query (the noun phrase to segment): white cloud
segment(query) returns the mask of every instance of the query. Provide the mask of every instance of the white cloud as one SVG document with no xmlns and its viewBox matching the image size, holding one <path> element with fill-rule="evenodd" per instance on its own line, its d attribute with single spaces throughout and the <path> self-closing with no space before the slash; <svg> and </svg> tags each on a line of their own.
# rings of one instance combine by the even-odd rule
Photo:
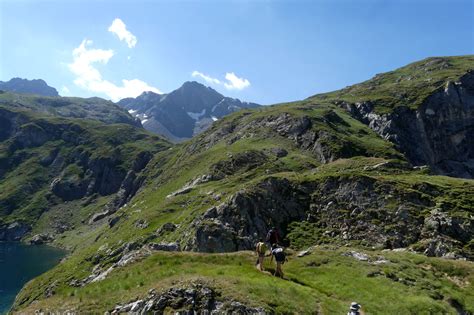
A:
<svg viewBox="0 0 474 315">
<path fill-rule="evenodd" d="M 161 93 L 160 90 L 147 84 L 147 83 L 137 79 L 127 80 L 126 79 L 122 80 L 122 86 L 118 86 L 113 83 L 102 78 L 102 76 L 98 69 L 94 66 L 97 63 L 107 64 L 114 54 L 113 50 L 89 49 L 87 46 L 93 45 L 91 40 L 84 40 L 79 46 L 73 50 L 73 62 L 67 65 L 71 72 L 76 75 L 75 84 L 80 87 L 93 92 L 102 93 L 108 96 L 111 100 L 116 101 L 126 97 L 135 97 L 146 91 L 152 91 L 156 93 Z"/>
<path fill-rule="evenodd" d="M 127 30 L 125 23 L 120 19 L 116 17 L 108 29 L 108 31 L 113 33 L 117 35 L 120 40 L 121 41 L 125 41 L 130 49 L 131 48 L 135 47 L 137 40 L 136 36 L 131 33 L 131 32 Z"/>
<path fill-rule="evenodd" d="M 193 77 L 201 77 L 203 79 L 208 83 L 217 84 L 221 84 L 221 83 L 218 79 L 214 78 L 213 78 L 198 71 L 193 71 L 192 74 Z"/>
<path fill-rule="evenodd" d="M 225 87 L 230 90 L 236 89 L 237 90 L 241 90 L 250 86 L 250 82 L 246 79 L 237 77 L 233 72 L 229 72 L 231 73 L 226 73 L 225 77 L 228 82 L 223 84 Z"/>
<path fill-rule="evenodd" d="M 210 76 L 198 71 L 193 71 L 192 73 L 192 77 L 199 77 L 205 80 L 208 84 L 223 85 L 226 89 L 231 90 L 241 90 L 246 88 L 250 86 L 250 82 L 246 79 L 237 77 L 233 72 L 226 73 L 225 78 L 228 82 L 223 82 L 216 78 L 210 77 Z"/>
</svg>

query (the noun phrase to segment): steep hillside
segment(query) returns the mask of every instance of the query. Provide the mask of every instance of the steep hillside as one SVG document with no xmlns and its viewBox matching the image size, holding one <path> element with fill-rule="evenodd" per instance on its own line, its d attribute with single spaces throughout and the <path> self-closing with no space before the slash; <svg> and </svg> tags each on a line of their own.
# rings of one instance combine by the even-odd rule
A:
<svg viewBox="0 0 474 315">
<path fill-rule="evenodd" d="M 436 175 L 438 170 L 418 166 L 397 141 L 380 135 L 377 129 L 352 111 L 349 101 L 317 97 L 302 101 L 236 112 L 219 120 L 203 133 L 186 142 L 156 153 L 141 173 L 144 177 L 140 188 L 134 197 L 116 211 L 101 213 L 92 220 L 78 225 L 53 243 L 71 248 L 71 256 L 55 268 L 27 284 L 16 300 L 13 310 L 20 313 L 38 310 L 95 312 L 164 311 L 192 310 L 199 311 L 231 311 L 239 313 L 343 313 L 352 300 L 360 301 L 367 313 L 407 314 L 431 313 L 460 314 L 474 312 L 473 298 L 474 220 L 474 180 Z M 256 271 L 253 258 L 249 252 L 272 225 L 278 228 L 292 256 L 284 268 L 287 272 L 285 281 Z M 461 104 L 470 112 L 470 82 L 459 85 L 466 93 Z M 459 103 L 443 101 L 442 110 L 458 109 Z M 443 81 L 452 78 L 440 69 L 431 73 Z M 439 141 L 448 141 L 451 130 L 439 130 Z M 470 152 L 469 141 L 461 141 L 455 149 Z M 469 57 L 451 59 L 457 62 L 471 64 Z M 463 122 L 465 130 L 471 130 L 473 123 L 468 119 Z M 401 105 L 387 108 L 389 116 Z M 309 250 L 296 256 L 297 250 Z"/>
<path fill-rule="evenodd" d="M 141 172 L 156 151 L 167 149 L 167 143 L 137 127 L 129 124 L 107 124 L 91 119 L 64 118 L 70 109 L 53 111 L 51 107 L 43 106 L 45 100 L 55 102 L 62 99 L 52 98 L 25 97 L 12 94 L 2 94 L 0 109 L 0 240 L 16 240 L 38 233 L 34 242 L 52 241 L 56 236 L 79 227 L 89 220 L 94 221 L 101 214 L 92 214 L 113 212 L 130 199 L 138 188 L 142 179 Z M 96 112 L 87 111 L 88 115 L 95 118 L 100 113 L 108 113 L 108 109 L 102 109 Z M 103 115 L 97 119 L 111 120 L 115 117 Z M 96 109 L 101 107 L 100 102 L 93 105 Z M 17 102 L 9 103 L 12 98 Z M 130 116 L 129 121 L 134 123 Z"/>
<path fill-rule="evenodd" d="M 178 142 L 189 138 L 200 133 L 206 129 L 215 121 L 233 112 L 246 108 L 254 108 L 259 106 L 258 104 L 245 102 L 233 98 L 225 97 L 211 88 L 196 82 L 185 82 L 180 88 L 168 94 L 158 94 L 151 92 L 146 92 L 134 99 L 128 98 L 121 100 L 118 104 L 140 119 L 146 129 L 163 136 L 174 142 Z"/>
<path fill-rule="evenodd" d="M 29 94 L 33 94 L 45 96 L 60 96 L 55 88 L 49 86 L 44 80 L 38 79 L 34 80 L 30 80 L 18 78 L 13 78 L 7 82 L 0 81 L 0 90 L 12 92 L 16 93 Z"/>
<path fill-rule="evenodd" d="M 368 81 L 333 92 L 314 96 L 308 101 L 336 104 L 350 111 L 353 116 L 366 124 L 384 138 L 396 144 L 398 149 L 415 165 L 428 165 L 435 173 L 458 177 L 474 178 L 474 55 L 461 57 L 449 57 L 429 58 L 387 73 L 380 74 Z"/>
</svg>

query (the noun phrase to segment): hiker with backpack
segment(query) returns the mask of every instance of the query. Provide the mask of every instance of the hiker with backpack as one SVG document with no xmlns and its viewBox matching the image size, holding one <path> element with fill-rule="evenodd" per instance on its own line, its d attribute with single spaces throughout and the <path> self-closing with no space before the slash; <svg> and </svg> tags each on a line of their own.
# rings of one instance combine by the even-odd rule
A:
<svg viewBox="0 0 474 315">
<path fill-rule="evenodd" d="M 272 227 L 268 232 L 266 238 L 266 242 L 271 246 L 273 246 L 273 244 L 280 244 L 280 236 L 276 227 Z"/>
<path fill-rule="evenodd" d="M 271 262 L 273 261 L 273 257 L 275 257 L 276 265 L 276 267 L 274 275 L 283 278 L 284 275 L 282 270 L 282 266 L 286 260 L 286 255 L 283 248 L 278 245 L 279 244 L 274 243 L 272 246 L 271 253 Z"/>
<path fill-rule="evenodd" d="M 263 241 L 263 239 L 259 239 L 259 241 L 256 246 L 256 253 L 258 257 L 257 262 L 257 269 L 261 271 L 264 271 L 263 263 L 265 255 L 267 250 L 267 246 L 266 245 Z"/>
</svg>

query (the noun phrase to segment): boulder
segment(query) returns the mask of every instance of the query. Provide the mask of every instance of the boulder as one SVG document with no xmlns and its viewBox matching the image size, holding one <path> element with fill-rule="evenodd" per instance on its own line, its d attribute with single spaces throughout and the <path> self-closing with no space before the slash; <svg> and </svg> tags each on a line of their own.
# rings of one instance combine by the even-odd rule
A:
<svg viewBox="0 0 474 315">
<path fill-rule="evenodd" d="M 50 234 L 45 234 L 41 233 L 43 234 L 37 234 L 32 237 L 30 241 L 30 244 L 35 245 L 39 245 L 50 242 L 54 240 L 54 237 Z"/>
</svg>

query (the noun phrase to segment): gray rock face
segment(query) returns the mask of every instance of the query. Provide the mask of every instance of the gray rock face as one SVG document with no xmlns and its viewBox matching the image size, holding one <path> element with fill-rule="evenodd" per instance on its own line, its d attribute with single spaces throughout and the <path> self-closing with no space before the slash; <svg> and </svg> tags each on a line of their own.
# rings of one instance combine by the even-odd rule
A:
<svg viewBox="0 0 474 315">
<path fill-rule="evenodd" d="M 429 96 L 417 110 L 413 110 L 408 107 L 400 106 L 394 109 L 392 113 L 381 115 L 374 113 L 372 103 L 343 104 L 354 116 L 366 124 L 384 138 L 394 142 L 414 166 L 427 165 L 437 174 L 443 174 L 456 177 L 474 178 L 474 72 L 470 71 L 457 82 L 447 82 L 444 88 L 437 91 Z"/>
<path fill-rule="evenodd" d="M 48 234 L 37 234 L 33 236 L 30 241 L 30 244 L 35 245 L 39 245 L 44 244 L 50 242 L 54 240 L 54 238 L 52 235 Z"/>
<path fill-rule="evenodd" d="M 292 185 L 288 180 L 271 178 L 258 186 L 254 191 L 242 191 L 233 196 L 230 201 L 222 204 L 218 207 L 209 209 L 202 217 L 195 220 L 196 233 L 194 238 L 185 248 L 202 252 L 226 252 L 252 249 L 259 237 L 264 237 L 270 227 L 275 226 L 284 231 L 290 222 L 303 219 L 307 216 L 305 209 L 309 208 L 309 196 L 304 193 L 303 188 Z"/>
<path fill-rule="evenodd" d="M 474 232 L 474 221 L 470 218 L 456 216 L 437 209 L 433 198 L 440 192 L 428 185 L 422 185 L 409 193 L 401 193 L 396 186 L 386 185 L 368 177 L 355 178 L 330 178 L 322 182 L 308 182 L 303 185 L 293 183 L 285 179 L 270 178 L 251 188 L 237 193 L 229 200 L 216 207 L 211 208 L 193 222 L 194 234 L 192 238 L 186 245 L 185 250 L 193 250 L 203 252 L 227 252 L 239 250 L 252 250 L 260 237 L 264 237 L 271 226 L 276 226 L 284 238 L 288 234 L 290 223 L 306 221 L 320 229 L 325 236 L 343 242 L 354 240 L 362 241 L 368 246 L 375 246 L 381 248 L 402 248 L 417 244 L 417 249 L 433 256 L 443 256 L 470 257 L 470 252 L 464 250 Z M 433 211 L 426 219 L 419 214 L 423 211 Z"/>
<path fill-rule="evenodd" d="M 242 303 L 233 300 L 221 298 L 219 293 L 212 288 L 204 284 L 197 283 L 183 287 L 175 287 L 161 293 L 157 293 L 154 289 L 150 290 L 148 296 L 144 298 L 118 305 L 114 309 L 110 311 L 110 314 L 120 314 L 124 313 L 133 314 L 162 314 L 166 311 L 167 313 L 173 311 L 177 314 L 266 314 L 265 310 L 261 308 L 250 307 Z"/>
</svg>

